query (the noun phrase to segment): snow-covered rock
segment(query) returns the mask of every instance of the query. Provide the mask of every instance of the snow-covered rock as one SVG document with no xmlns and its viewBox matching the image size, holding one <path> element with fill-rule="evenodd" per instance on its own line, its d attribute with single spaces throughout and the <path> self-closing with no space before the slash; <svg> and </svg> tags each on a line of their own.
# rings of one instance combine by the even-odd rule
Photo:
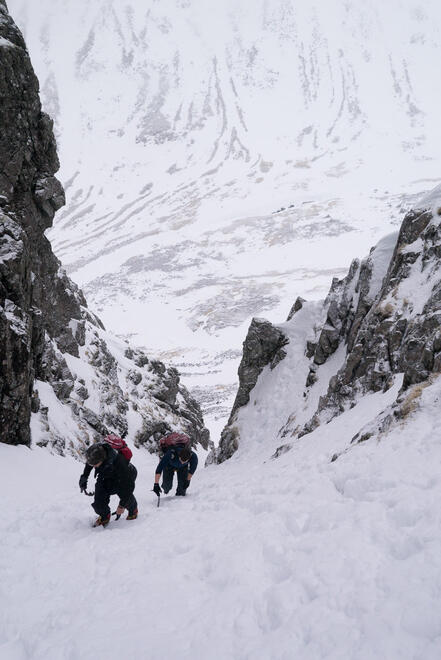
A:
<svg viewBox="0 0 441 660">
<path fill-rule="evenodd" d="M 265 366 L 269 365 L 272 370 L 286 355 L 283 347 L 289 340 L 280 329 L 263 319 L 254 318 L 251 324 L 246 338 L 243 344 L 243 357 L 239 367 L 239 388 L 233 406 L 227 426 L 222 433 L 218 450 L 210 455 L 209 462 L 213 459 L 214 454 L 219 462 L 230 457 L 238 447 L 236 429 L 232 426 L 237 410 L 249 403 L 250 393 L 256 384 L 258 378 Z"/>
<path fill-rule="evenodd" d="M 353 262 L 346 277 L 342 280 L 334 279 L 329 293 L 323 304 L 297 302 L 286 323 L 276 327 L 289 339 L 284 348 L 286 357 L 272 370 L 268 360 L 246 402 L 233 410 L 215 457 L 219 462 L 232 455 L 244 437 L 249 443 L 252 437 L 261 435 L 262 422 L 258 422 L 259 415 L 268 417 L 263 425 L 268 441 L 282 441 L 284 450 L 296 439 L 306 435 L 357 404 L 364 396 L 377 392 L 387 392 L 400 384 L 389 410 L 373 412 L 371 421 L 362 423 L 353 440 L 363 440 L 406 416 L 410 401 L 417 401 L 423 387 L 431 383 L 441 369 L 441 211 L 437 203 L 439 192 L 439 187 L 406 215 L 398 234 L 391 234 L 378 243 L 365 260 Z M 283 405 L 277 402 L 283 388 L 286 392 Z M 256 414 L 253 408 L 257 406 L 264 412 Z M 244 353 L 243 362 L 251 359 Z"/>
</svg>

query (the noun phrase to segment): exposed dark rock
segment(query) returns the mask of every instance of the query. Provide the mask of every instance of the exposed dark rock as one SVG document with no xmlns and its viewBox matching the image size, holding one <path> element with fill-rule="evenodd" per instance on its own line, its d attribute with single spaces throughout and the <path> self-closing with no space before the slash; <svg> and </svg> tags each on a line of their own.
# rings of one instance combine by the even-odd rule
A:
<svg viewBox="0 0 441 660">
<path fill-rule="evenodd" d="M 38 94 L 38 83 L 33 72 L 22 36 L 7 13 L 6 6 L 3 2 L 0 6 L 0 36 L 9 43 L 0 47 L 0 124 L 2 128 L 0 135 L 0 273 L 0 312 L 2 341 L 0 383 L 0 402 L 1 440 L 13 444 L 30 442 L 29 422 L 31 410 L 31 397 L 34 376 L 40 377 L 46 343 L 45 332 L 51 338 L 58 338 L 68 349 L 76 350 L 69 326 L 71 319 L 81 319 L 80 303 L 84 303 L 78 291 L 60 271 L 60 264 L 52 253 L 50 245 L 42 232 L 51 225 L 53 214 L 64 202 L 62 187 L 53 176 L 59 166 L 52 129 L 52 122 L 41 110 Z M 58 392 L 63 397 L 68 396 L 70 385 L 65 379 L 59 379 L 57 370 L 56 380 Z"/>
<path fill-rule="evenodd" d="M 279 446 L 271 457 L 272 459 L 276 459 L 280 457 L 282 455 L 288 452 L 293 448 L 290 444 L 285 444 L 280 446 Z"/>
<path fill-rule="evenodd" d="M 224 428 L 221 434 L 221 439 L 217 450 L 210 455 L 207 460 L 207 464 L 214 462 L 221 463 L 230 458 L 237 450 L 239 446 L 239 432 L 238 427 L 230 424 Z"/>
<path fill-rule="evenodd" d="M 314 342 L 310 340 L 307 340 L 306 345 L 306 357 L 310 358 L 314 356 L 317 346 L 317 342 Z"/>
<path fill-rule="evenodd" d="M 374 301 L 361 297 L 354 317 L 348 316 L 345 327 L 349 327 L 346 358 L 344 364 L 337 374 L 330 380 L 327 394 L 320 399 L 317 413 L 304 427 L 301 434 L 308 433 L 324 419 L 328 420 L 348 407 L 360 393 L 386 391 L 393 382 L 394 374 L 404 373 L 403 390 L 414 384 L 426 382 L 432 372 L 440 370 L 441 360 L 437 358 L 441 347 L 441 308 L 439 260 L 433 247 L 441 244 L 441 229 L 438 221 L 432 222 L 433 216 L 431 212 L 424 210 L 409 212 L 404 219 L 392 257 L 381 287 Z M 421 310 L 414 308 L 419 304 L 400 293 L 409 277 L 423 274 L 426 281 L 431 282 L 432 286 Z M 348 309 L 344 303 L 339 309 L 339 319 Z M 335 310 L 328 314 L 327 321 L 335 319 Z M 368 280 L 358 286 L 361 291 Z"/>
<path fill-rule="evenodd" d="M 115 359 L 108 349 L 106 344 L 103 339 L 97 337 L 90 343 L 94 350 L 89 362 L 98 369 L 105 376 L 106 376 L 114 382 L 117 380 L 117 363 Z"/>
<path fill-rule="evenodd" d="M 165 365 L 161 362 L 157 360 L 152 360 L 150 363 L 150 368 L 154 373 L 158 375 L 162 375 L 165 373 L 166 369 Z M 141 360 L 139 357 L 137 364 L 139 363 L 139 366 L 144 366 L 141 364 Z"/>
<path fill-rule="evenodd" d="M 237 450 L 239 438 L 238 430 L 234 425 L 237 411 L 249 402 L 250 393 L 256 384 L 258 377 L 267 365 L 272 369 L 287 355 L 283 348 L 289 341 L 283 332 L 266 320 L 253 318 L 243 345 L 243 356 L 238 370 L 239 382 L 239 387 L 227 425 L 222 432 L 219 446 L 214 455 L 209 457 L 208 462 L 221 462 L 229 458 Z"/>
<path fill-rule="evenodd" d="M 32 394 L 31 401 L 31 412 L 35 413 L 39 412 L 40 408 L 40 400 L 38 394 L 35 390 Z"/>
<path fill-rule="evenodd" d="M 180 379 L 178 371 L 174 368 L 169 368 L 166 370 L 164 366 L 164 371 L 160 374 L 163 376 L 161 389 L 157 390 L 154 395 L 158 399 L 167 403 L 171 406 L 176 406 L 176 398 L 179 391 L 179 385 Z"/>
<path fill-rule="evenodd" d="M 192 397 L 187 389 L 181 386 L 180 389 L 180 394 L 183 398 L 186 406 L 181 408 L 181 416 L 189 422 L 186 426 L 188 433 L 193 440 L 194 444 L 199 443 L 206 451 L 210 446 L 210 435 L 208 429 L 202 424 L 202 412 L 199 403 Z"/>
<path fill-rule="evenodd" d="M 128 378 L 134 385 L 138 385 L 142 380 L 142 375 L 139 371 L 135 370 L 131 370 L 130 372 L 129 370 Z"/>
<path fill-rule="evenodd" d="M 91 426 L 98 434 L 103 435 L 108 434 L 109 430 L 102 422 L 98 415 L 91 410 L 84 406 L 81 408 L 80 415 L 81 419 L 85 420 L 89 426 Z"/>
<path fill-rule="evenodd" d="M 138 351 L 137 356 L 135 362 L 136 366 L 141 367 L 146 366 L 149 362 L 149 361 L 148 357 L 144 354 Z"/>
<path fill-rule="evenodd" d="M 34 199 L 37 205 L 43 214 L 47 216 L 49 222 L 48 226 L 51 226 L 55 212 L 65 204 L 65 195 L 61 183 L 53 176 L 45 176 L 37 179 L 34 188 Z"/>
<path fill-rule="evenodd" d="M 296 312 L 297 312 L 301 309 L 302 309 L 303 304 L 306 302 L 303 298 L 299 296 L 296 300 L 289 313 L 286 321 L 290 321 Z"/>
<path fill-rule="evenodd" d="M 355 311 L 353 307 L 354 296 L 357 288 L 353 285 L 354 279 L 360 268 L 360 264 L 358 260 L 354 260 L 351 265 L 348 275 L 342 280 L 334 279 L 331 286 L 331 289 L 325 302 L 325 306 L 327 306 L 327 314 L 325 323 L 319 336 L 315 347 L 314 358 L 314 364 L 319 365 L 324 364 L 329 357 L 336 351 L 341 341 L 347 340 L 347 333 L 353 322 Z M 366 274 L 366 266 L 362 273 Z M 361 278 L 361 282 L 365 281 Z"/>
<path fill-rule="evenodd" d="M 169 432 L 173 430 L 167 422 L 161 421 L 155 421 L 144 419 L 142 430 L 138 432 L 135 438 L 135 446 L 145 446 L 153 453 L 157 451 L 160 438 Z"/>
<path fill-rule="evenodd" d="M 38 369 L 38 375 L 39 379 L 50 382 L 57 397 L 62 401 L 68 400 L 74 387 L 74 377 L 69 369 L 65 360 L 57 348 L 54 342 L 47 341 L 44 346 L 44 350 L 39 362 Z"/>
<path fill-rule="evenodd" d="M 310 368 L 306 382 L 306 387 L 311 387 L 317 380 L 316 368 L 313 364 Z"/>
<path fill-rule="evenodd" d="M 89 397 L 89 393 L 86 387 L 82 384 L 78 382 L 75 389 L 75 392 L 80 400 L 84 401 Z"/>
<path fill-rule="evenodd" d="M 243 345 L 243 356 L 238 370 L 239 382 L 239 387 L 233 407 L 229 423 L 233 417 L 237 409 L 247 404 L 249 400 L 249 394 L 254 387 L 260 374 L 266 365 L 271 365 L 272 369 L 285 355 L 283 348 L 289 341 L 282 331 L 266 320 L 253 318 Z"/>
</svg>

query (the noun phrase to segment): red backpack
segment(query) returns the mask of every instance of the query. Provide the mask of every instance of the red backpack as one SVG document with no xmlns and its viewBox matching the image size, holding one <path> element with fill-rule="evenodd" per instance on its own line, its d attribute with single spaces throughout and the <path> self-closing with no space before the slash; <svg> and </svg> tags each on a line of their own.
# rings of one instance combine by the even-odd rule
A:
<svg viewBox="0 0 441 660">
<path fill-rule="evenodd" d="M 167 435 L 161 438 L 159 442 L 159 448 L 162 453 L 166 453 L 169 449 L 174 448 L 190 448 L 191 444 L 191 440 L 186 434 L 178 432 L 172 432 Z"/>
<path fill-rule="evenodd" d="M 103 441 L 108 444 L 114 449 L 116 450 L 124 456 L 129 463 L 133 455 L 132 452 L 123 439 L 118 436 L 114 434 L 110 434 L 105 437 Z"/>
</svg>

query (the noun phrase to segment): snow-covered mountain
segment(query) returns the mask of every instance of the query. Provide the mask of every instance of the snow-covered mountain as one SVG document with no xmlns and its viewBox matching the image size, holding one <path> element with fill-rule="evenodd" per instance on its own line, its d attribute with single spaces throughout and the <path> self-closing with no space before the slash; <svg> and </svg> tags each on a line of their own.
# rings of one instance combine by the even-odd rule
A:
<svg viewBox="0 0 441 660">
<path fill-rule="evenodd" d="M 435 0 L 406 2 L 247 0 L 208 3 L 201 0 L 126 1 L 9 0 L 9 8 L 24 32 L 40 82 L 44 108 L 54 117 L 68 202 L 49 234 L 57 255 L 109 328 L 173 361 L 192 377 L 207 408 L 232 395 L 233 373 L 239 357 L 240 342 L 253 315 L 264 314 L 274 321 L 286 313 L 286 301 L 300 295 L 309 299 L 324 297 L 332 275 L 343 275 L 350 261 L 395 225 L 421 192 L 431 188 L 439 178 L 440 108 L 441 90 L 437 82 L 441 45 L 439 30 L 441 7 Z"/>
</svg>

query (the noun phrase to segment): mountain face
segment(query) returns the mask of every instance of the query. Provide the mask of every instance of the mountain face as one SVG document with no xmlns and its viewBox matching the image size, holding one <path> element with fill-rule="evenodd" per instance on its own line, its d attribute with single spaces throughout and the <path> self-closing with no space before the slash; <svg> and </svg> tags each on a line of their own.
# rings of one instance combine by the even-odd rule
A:
<svg viewBox="0 0 441 660">
<path fill-rule="evenodd" d="M 199 406 L 180 383 L 179 372 L 109 336 L 98 318 L 89 312 L 82 291 L 67 277 L 44 232 L 51 226 L 55 213 L 65 202 L 63 188 L 54 175 L 59 166 L 51 119 L 41 111 L 38 84 L 21 34 L 8 14 L 6 2 L 0 3 L 0 122 L 2 129 L 0 135 L 0 326 L 1 344 L 0 401 L 1 441 L 12 444 L 39 444 L 53 446 L 58 452 L 75 451 L 83 444 L 112 430 L 152 449 L 159 435 L 172 428 L 187 430 L 195 441 L 207 446 L 208 438 Z"/>
<path fill-rule="evenodd" d="M 10 9 L 23 30 L 42 84 L 43 105 L 55 119 L 67 202 L 49 233 L 56 254 L 87 295 L 89 302 L 110 329 L 160 353 L 182 369 L 215 402 L 230 394 L 232 378 L 240 354 L 237 349 L 253 315 L 281 318 L 286 300 L 298 294 L 310 300 L 325 297 L 331 276 L 344 276 L 350 255 L 361 255 L 387 231 L 392 231 L 417 198 L 438 181 L 440 130 L 438 109 L 441 102 L 437 66 L 441 56 L 438 28 L 441 12 L 439 2 L 383 3 L 373 1 L 254 0 L 214 3 L 180 0 L 144 3 L 139 0 L 76 0 L 9 0 Z"/>
<path fill-rule="evenodd" d="M 299 439 L 378 392 L 390 392 L 389 406 L 384 410 L 372 412 L 372 419 L 355 434 L 352 442 L 360 442 L 385 430 L 415 409 L 422 392 L 441 373 L 441 187 L 437 187 L 417 208 L 406 215 L 399 232 L 385 237 L 363 261 L 354 260 L 345 279 L 334 279 L 328 296 L 322 304 L 296 301 L 287 323 L 274 327 L 267 322 L 253 321 L 244 344 L 244 352 L 239 372 L 239 393 L 217 451 L 211 458 L 220 462 L 231 456 L 241 444 L 241 437 L 249 442 L 263 434 L 282 444 L 276 453 L 289 449 L 295 439 Z M 253 375 L 250 386 L 249 365 L 260 353 L 263 357 Z M 263 352 L 270 332 L 276 338 L 270 351 Z M 269 424 L 258 420 L 265 415 L 272 420 Z M 240 395 L 246 389 L 246 398 Z"/>
</svg>

